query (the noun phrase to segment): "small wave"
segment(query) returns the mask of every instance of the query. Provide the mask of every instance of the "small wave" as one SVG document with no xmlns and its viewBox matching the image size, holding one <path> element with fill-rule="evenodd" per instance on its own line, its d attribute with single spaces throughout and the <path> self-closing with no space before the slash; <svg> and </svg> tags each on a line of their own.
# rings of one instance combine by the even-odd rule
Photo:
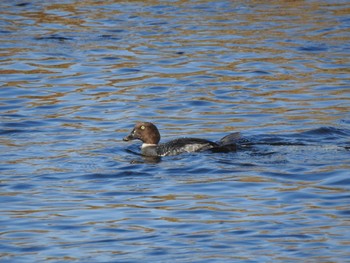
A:
<svg viewBox="0 0 350 263">
<path fill-rule="evenodd" d="M 127 171 L 122 171 L 114 173 L 97 173 L 87 174 L 83 176 L 84 178 L 91 179 L 103 179 L 114 178 L 127 177 L 131 177 L 140 176 L 144 177 L 148 175 L 150 176 L 153 174 L 148 174 L 144 172 L 138 172 L 133 170 L 129 170 Z"/>
<path fill-rule="evenodd" d="M 310 136 L 317 135 L 333 135 L 346 136 L 350 136 L 350 130 L 345 129 L 341 129 L 333 127 L 319 127 L 321 128 L 313 129 L 305 132 L 299 133 L 302 135 L 312 135 Z"/>
<path fill-rule="evenodd" d="M 73 40 L 73 38 L 67 37 L 65 37 L 58 35 L 53 34 L 53 35 L 38 37 L 34 38 L 37 40 L 51 40 L 64 41 Z"/>
<path fill-rule="evenodd" d="M 332 148 L 333 146 L 336 147 L 348 148 L 347 143 L 346 143 L 350 136 L 350 130 L 345 129 L 341 129 L 333 127 L 322 127 L 298 133 L 296 133 L 277 135 L 265 134 L 254 136 L 254 138 L 247 138 L 252 143 L 248 143 L 249 146 L 256 145 L 261 145 L 284 146 L 324 146 L 326 145 Z"/>
</svg>

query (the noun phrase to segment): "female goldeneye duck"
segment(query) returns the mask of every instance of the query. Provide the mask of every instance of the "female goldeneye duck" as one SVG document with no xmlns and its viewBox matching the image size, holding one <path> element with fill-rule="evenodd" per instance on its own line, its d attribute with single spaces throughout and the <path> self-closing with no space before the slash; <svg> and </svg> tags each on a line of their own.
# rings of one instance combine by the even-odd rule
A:
<svg viewBox="0 0 350 263">
<path fill-rule="evenodd" d="M 175 155 L 186 152 L 196 152 L 210 150 L 214 152 L 227 152 L 236 150 L 236 141 L 240 138 L 240 134 L 236 133 L 230 134 L 222 138 L 218 143 L 210 141 L 205 139 L 193 138 L 181 138 L 170 141 L 166 143 L 159 144 L 160 138 L 160 134 L 157 128 L 153 123 L 147 122 L 138 122 L 133 129 L 130 134 L 122 139 L 125 141 L 135 140 L 137 139 L 142 141 L 141 154 L 145 156 L 164 156 Z"/>
</svg>

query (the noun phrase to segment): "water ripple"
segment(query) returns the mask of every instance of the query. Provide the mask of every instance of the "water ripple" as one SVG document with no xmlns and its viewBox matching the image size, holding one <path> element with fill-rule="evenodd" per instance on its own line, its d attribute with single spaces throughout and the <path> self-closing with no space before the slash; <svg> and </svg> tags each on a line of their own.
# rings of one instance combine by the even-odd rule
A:
<svg viewBox="0 0 350 263">
<path fill-rule="evenodd" d="M 348 260 L 349 197 L 350 101 L 348 70 L 349 61 L 348 8 L 346 1 L 283 1 L 267 3 L 254 1 L 133 2 L 93 1 L 76 2 L 69 0 L 63 2 L 55 1 L 1 1 L 0 138 L 1 237 L 0 260 L 5 262 L 59 262 L 64 261 L 93 262 L 208 262 L 241 261 L 245 262 L 286 261 L 344 262 Z M 128 144 L 121 140 L 139 120 L 154 121 L 162 133 L 162 142 L 181 136 L 201 137 L 216 141 L 230 132 L 241 132 L 243 139 L 237 152 L 212 154 L 205 152 L 158 158 L 147 158 L 140 155 L 139 142 Z"/>
</svg>

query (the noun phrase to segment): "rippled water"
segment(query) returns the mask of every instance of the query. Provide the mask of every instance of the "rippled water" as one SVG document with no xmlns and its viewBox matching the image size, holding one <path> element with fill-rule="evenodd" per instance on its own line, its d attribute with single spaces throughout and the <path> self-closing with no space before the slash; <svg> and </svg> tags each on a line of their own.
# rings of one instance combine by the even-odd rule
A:
<svg viewBox="0 0 350 263">
<path fill-rule="evenodd" d="M 1 1 L 0 6 L 0 62 L 0 143 L 1 159 L 0 262 L 258 262 L 346 262 L 350 256 L 350 193 L 350 70 L 349 1 L 141 1 L 64 1 Z M 254 145 L 231 153 L 196 153 L 162 158 L 161 162 L 151 162 L 137 154 L 139 142 L 126 143 L 121 140 L 138 120 L 151 121 L 157 124 L 164 140 L 189 135 L 215 140 L 231 132 L 239 132 Z"/>
</svg>

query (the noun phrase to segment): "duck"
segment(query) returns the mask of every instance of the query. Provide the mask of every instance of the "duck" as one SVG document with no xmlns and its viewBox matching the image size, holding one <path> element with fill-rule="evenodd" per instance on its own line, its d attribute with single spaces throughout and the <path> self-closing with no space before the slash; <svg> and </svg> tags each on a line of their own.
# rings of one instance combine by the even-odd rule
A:
<svg viewBox="0 0 350 263">
<path fill-rule="evenodd" d="M 236 151 L 237 147 L 236 143 L 241 138 L 239 132 L 229 134 L 222 138 L 217 142 L 199 138 L 191 138 L 187 137 L 179 138 L 164 143 L 160 143 L 161 136 L 157 126 L 150 122 L 137 122 L 131 132 L 123 138 L 123 141 L 139 140 L 142 142 L 141 151 L 141 155 L 153 157 L 174 156 L 183 153 L 187 153 L 207 151 L 216 152 L 229 152 Z"/>
</svg>

